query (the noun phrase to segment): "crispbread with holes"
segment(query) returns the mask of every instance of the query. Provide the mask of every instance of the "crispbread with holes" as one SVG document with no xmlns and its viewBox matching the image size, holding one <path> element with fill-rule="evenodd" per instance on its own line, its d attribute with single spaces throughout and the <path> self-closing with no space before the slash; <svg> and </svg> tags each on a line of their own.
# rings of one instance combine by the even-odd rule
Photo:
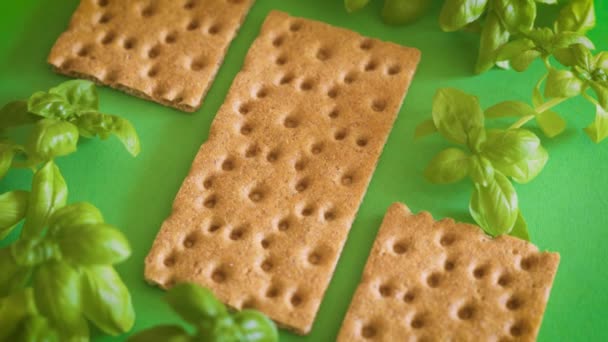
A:
<svg viewBox="0 0 608 342">
<path fill-rule="evenodd" d="M 101 84 L 120 89 L 130 94 L 185 111 L 194 111 L 198 109 L 224 58 L 227 49 L 254 1 L 246 0 L 82 0 L 72 18 L 68 29 L 58 39 L 47 59 L 57 72 L 71 76 L 89 79 Z"/>
<path fill-rule="evenodd" d="M 389 208 L 381 226 L 363 274 L 339 334 L 338 341 L 364 341 L 368 340 L 389 341 L 406 340 L 427 341 L 534 341 L 537 335 L 559 261 L 559 253 L 540 252 L 532 243 L 508 236 L 490 239 L 477 226 L 455 222 L 450 219 L 435 221 L 427 211 L 414 216 L 404 204 L 395 203 Z"/>
<path fill-rule="evenodd" d="M 163 224 L 146 262 L 146 279 L 167 288 L 175 282 L 190 281 L 211 288 L 222 301 L 235 308 L 252 307 L 261 310 L 281 325 L 303 334 L 309 332 L 360 203 L 419 61 L 419 51 L 391 43 L 365 38 L 354 32 L 314 21 L 291 17 L 282 12 L 271 12 L 246 57 L 242 71 L 236 77 L 224 103 L 213 121 L 208 141 L 202 146 L 175 200 L 172 213 Z"/>
</svg>

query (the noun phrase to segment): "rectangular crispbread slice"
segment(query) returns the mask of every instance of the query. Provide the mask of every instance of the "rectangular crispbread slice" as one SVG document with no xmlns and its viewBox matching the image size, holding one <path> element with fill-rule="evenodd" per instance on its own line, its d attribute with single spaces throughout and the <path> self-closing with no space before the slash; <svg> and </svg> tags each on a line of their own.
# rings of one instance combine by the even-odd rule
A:
<svg viewBox="0 0 608 342">
<path fill-rule="evenodd" d="M 198 109 L 222 62 L 229 45 L 255 0 L 159 0 L 151 1 L 129 0 L 82 0 L 72 18 L 68 29 L 58 38 L 47 60 L 57 72 L 75 77 L 84 78 L 119 89 L 133 95 L 185 111 L 194 111 Z"/>
<path fill-rule="evenodd" d="M 208 141 L 200 149 L 174 203 L 173 212 L 163 224 L 146 262 L 146 278 L 151 282 L 169 288 L 174 282 L 191 281 L 210 288 L 222 301 L 235 308 L 252 306 L 262 311 L 281 325 L 303 334 L 309 332 L 360 203 L 419 61 L 418 50 L 363 37 L 356 33 L 315 21 L 292 17 L 282 12 L 271 12 L 265 22 L 212 125 Z"/>
<path fill-rule="evenodd" d="M 389 208 L 379 231 L 362 277 L 340 331 L 338 341 L 535 341 L 559 263 L 559 254 L 539 251 L 533 244 L 506 235 L 491 240 L 477 226 L 455 222 L 449 218 L 436 222 L 428 212 L 413 215 L 405 205 L 396 203 Z"/>
</svg>

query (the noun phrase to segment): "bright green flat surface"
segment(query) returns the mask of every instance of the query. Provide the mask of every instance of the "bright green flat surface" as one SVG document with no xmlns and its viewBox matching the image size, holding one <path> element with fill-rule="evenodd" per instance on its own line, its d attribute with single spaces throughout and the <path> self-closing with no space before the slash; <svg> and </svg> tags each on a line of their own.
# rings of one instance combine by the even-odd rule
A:
<svg viewBox="0 0 608 342">
<path fill-rule="evenodd" d="M 415 125 L 429 116 L 432 96 L 438 87 L 453 86 L 478 95 L 484 107 L 506 99 L 529 100 L 532 87 L 542 71 L 540 63 L 524 74 L 495 70 L 477 77 L 471 74 L 477 48 L 477 36 L 463 33 L 446 34 L 440 31 L 436 23 L 437 12 L 412 26 L 395 28 L 383 25 L 378 16 L 380 2 L 355 15 L 346 15 L 341 0 L 258 0 L 233 44 L 202 109 L 193 115 L 182 113 L 108 89 L 100 89 L 102 111 L 124 115 L 133 122 L 141 137 L 143 150 L 138 158 L 132 159 L 115 139 L 105 143 L 90 141 L 81 144 L 77 153 L 58 161 L 70 189 L 70 201 L 90 201 L 100 208 L 109 222 L 123 229 L 132 243 L 134 251 L 132 258 L 118 268 L 132 292 L 138 318 L 134 331 L 162 322 L 175 320 L 161 299 L 162 291 L 149 287 L 143 280 L 143 260 L 163 219 L 169 214 L 173 199 L 200 144 L 206 140 L 209 126 L 266 14 L 272 9 L 284 10 L 294 15 L 317 19 L 371 36 L 419 48 L 422 52 L 422 61 L 358 215 L 311 334 L 306 337 L 298 337 L 282 331 L 282 341 L 330 341 L 335 339 L 385 210 L 394 201 L 406 202 L 414 211 L 429 210 L 437 217 L 449 216 L 468 221 L 467 208 L 470 186 L 464 183 L 453 186 L 437 186 L 427 183 L 422 176 L 423 166 L 446 144 L 435 137 L 416 142 L 412 138 Z M 517 187 L 523 212 L 529 223 L 533 240 L 541 248 L 560 252 L 562 259 L 540 334 L 540 341 L 608 340 L 608 331 L 605 324 L 608 313 L 608 276 L 606 239 L 608 235 L 608 142 L 595 146 L 580 129 L 593 120 L 593 107 L 577 99 L 558 108 L 566 117 L 570 128 L 558 139 L 543 141 L 550 152 L 550 161 L 542 174 L 530 184 Z M 52 1 L 30 1 L 2 2 L 0 7 L 0 103 L 27 96 L 37 90 L 45 89 L 66 79 L 53 73 L 45 60 L 55 39 L 66 27 L 78 0 Z M 590 34 L 600 49 L 608 49 L 608 3 L 598 0 L 599 27 Z M 16 188 L 28 189 L 31 177 L 27 171 L 12 171 L 0 184 L 0 192 Z M 96 335 L 95 340 L 112 340 Z"/>
</svg>

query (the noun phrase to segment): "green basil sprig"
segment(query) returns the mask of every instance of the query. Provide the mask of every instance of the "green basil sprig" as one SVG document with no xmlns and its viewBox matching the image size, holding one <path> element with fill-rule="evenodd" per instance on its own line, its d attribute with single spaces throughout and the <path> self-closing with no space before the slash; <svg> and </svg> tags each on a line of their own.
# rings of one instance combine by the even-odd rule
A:
<svg viewBox="0 0 608 342">
<path fill-rule="evenodd" d="M 519 207 L 517 194 L 510 180 L 523 184 L 531 181 L 542 171 L 548 159 L 547 151 L 541 146 L 540 139 L 532 132 L 521 128 L 497 129 L 486 129 L 484 113 L 480 106 L 477 98 L 454 88 L 444 88 L 437 91 L 433 101 L 432 120 L 422 124 L 417 131 L 418 137 L 437 132 L 450 142 L 466 147 L 466 151 L 461 148 L 451 147 L 444 150 L 432 159 L 425 171 L 425 176 L 429 181 L 439 184 L 447 184 L 460 181 L 468 176 L 471 180 L 474 186 L 469 208 L 471 215 L 484 231 L 493 236 L 511 234 L 522 238 L 529 239 L 527 228 Z M 529 113 L 533 109 L 510 102 L 488 108 L 485 115 L 500 116 L 511 111 Z"/>
<path fill-rule="evenodd" d="M 557 136 L 565 130 L 566 122 L 551 108 L 568 99 L 580 95 L 592 104 L 596 112 L 595 120 L 585 128 L 585 132 L 594 142 L 599 143 L 608 136 L 608 52 L 601 52 L 595 55 L 590 52 L 595 49 L 593 42 L 584 35 L 596 25 L 595 4 L 594 0 L 572 0 L 559 4 L 561 8 L 552 27 L 535 27 L 538 9 L 537 4 L 558 5 L 558 0 L 445 0 L 439 16 L 439 24 L 444 31 L 449 32 L 461 30 L 480 31 L 480 46 L 475 71 L 479 73 L 486 71 L 496 65 L 503 68 L 512 68 L 518 71 L 525 71 L 535 59 L 541 59 L 547 68 L 547 72 L 536 84 L 532 98 L 533 108 L 527 104 L 519 102 L 514 112 L 500 108 L 496 111 L 490 111 L 489 117 L 502 116 L 519 117 L 513 128 L 521 127 L 529 121 L 535 119 L 545 134 L 550 137 Z M 348 11 L 362 8 L 369 1 L 356 1 L 345 0 Z M 398 6 L 386 12 L 392 15 L 398 15 L 396 8 L 406 8 L 420 1 L 402 1 L 411 5 L 404 5 L 399 1 L 394 1 Z M 552 58 L 566 69 L 552 65 Z M 504 103 L 502 107 L 513 106 L 514 102 Z"/>
<path fill-rule="evenodd" d="M 439 153 L 431 162 L 424 175 L 433 183 L 453 183 L 468 176 L 474 184 L 469 210 L 475 221 L 488 233 L 494 236 L 507 233 L 529 239 L 525 221 L 519 209 L 517 196 L 510 180 L 526 184 L 540 173 L 549 158 L 537 136 L 522 127 L 533 119 L 547 137 L 554 137 L 566 130 L 566 122 L 553 108 L 572 97 L 583 96 L 596 110 L 595 120 L 584 129 L 588 136 L 597 143 L 608 137 L 608 52 L 593 54 L 594 44 L 585 34 L 596 25 L 595 6 L 594 0 L 571 0 L 558 4 L 558 0 L 444 0 L 438 22 L 444 31 L 474 31 L 480 33 L 480 44 L 475 73 L 482 73 L 496 66 L 523 72 L 537 59 L 542 60 L 548 72 L 538 80 L 532 92 L 531 104 L 519 101 L 503 101 L 482 112 L 476 99 L 454 89 L 440 89 L 435 97 L 433 105 L 433 118 L 422 122 L 417 128 L 414 136 L 418 137 L 438 132 L 447 140 L 453 143 L 466 146 L 468 153 L 460 148 L 451 147 Z M 535 27 L 539 8 L 538 4 L 562 6 L 552 27 Z M 500 118 L 511 117 L 517 120 L 507 129 L 489 130 L 484 127 L 484 119 Z M 344 1 L 349 11 L 363 7 L 368 1 Z M 561 67 L 554 65 L 554 59 Z"/>
<path fill-rule="evenodd" d="M 167 292 L 166 299 L 175 312 L 188 323 L 196 328 L 193 335 L 189 333 L 179 325 L 162 325 L 145 330 L 130 337 L 128 341 L 133 342 L 197 341 L 204 342 L 236 341 L 247 342 L 273 342 L 278 341 L 278 333 L 275 324 L 260 312 L 253 310 L 247 310 L 231 313 L 213 295 L 211 291 L 193 284 L 183 283 L 177 285 Z"/>
<path fill-rule="evenodd" d="M 0 226 L 4 234 L 21 221 L 25 220 L 20 240 L 0 250 L 0 326 L 0 337 L 13 338 L 8 340 L 47 341 L 87 341 L 89 337 L 88 321 L 94 324 L 106 334 L 119 335 L 131 329 L 135 317 L 129 292 L 112 266 L 126 260 L 131 254 L 130 246 L 122 232 L 105 223 L 99 210 L 89 203 L 77 203 L 66 205 L 67 187 L 59 170 L 53 161 L 48 161 L 34 174 L 31 192 L 13 191 L 0 195 Z M 29 311 L 22 315 L 17 306 L 23 306 L 25 300 Z"/>
<path fill-rule="evenodd" d="M 29 126 L 28 140 L 22 145 L 8 141 L 0 141 L 0 179 L 11 165 L 32 167 L 53 159 L 73 153 L 76 149 L 80 137 L 90 138 L 98 135 L 101 139 L 105 139 L 114 134 L 122 143 L 130 154 L 136 156 L 140 151 L 140 144 L 138 136 L 130 122 L 120 117 L 99 112 L 99 101 L 94 83 L 83 80 L 71 80 L 52 88 L 47 92 L 40 91 L 35 93 L 26 101 L 14 101 L 7 104 L 0 110 L 0 131 L 7 131 L 20 126 Z M 26 160 L 14 164 L 15 155 L 23 155 Z"/>
<path fill-rule="evenodd" d="M 471 1 L 447 1 L 444 6 L 447 18 L 458 18 L 456 14 L 464 16 L 471 20 L 479 20 L 479 15 L 470 6 L 486 2 L 485 9 L 487 13 L 482 31 L 480 54 L 477 67 L 478 72 L 484 71 L 496 64 L 500 66 L 510 66 L 517 71 L 525 71 L 535 59 L 541 58 L 548 71 L 537 83 L 532 96 L 533 108 L 524 103 L 511 101 L 505 102 L 486 112 L 487 117 L 508 116 L 519 117 L 513 128 L 521 127 L 534 118 L 545 134 L 551 138 L 565 131 L 566 123 L 559 114 L 549 109 L 570 98 L 581 95 L 594 106 L 597 118 L 584 130 L 596 144 L 608 137 L 608 52 L 601 52 L 594 56 L 591 51 L 596 47 L 585 35 L 595 24 L 594 0 L 571 0 L 561 10 L 552 28 L 534 28 L 535 6 L 534 1 L 509 1 L 505 0 Z M 500 37 L 496 35 L 485 36 L 484 33 L 488 26 L 493 25 L 492 10 L 501 18 L 499 25 L 505 26 L 508 36 L 515 38 L 507 43 L 509 37 Z M 444 30 L 459 29 L 472 22 L 464 20 L 455 26 L 443 25 Z M 551 64 L 552 57 L 567 69 L 559 68 Z M 558 1 L 536 1 L 548 4 L 554 4 Z M 485 44 L 487 36 L 494 39 L 488 39 L 492 44 Z M 458 5 L 450 10 L 448 4 Z M 588 94 L 593 91 L 595 98 Z M 540 91 L 544 84 L 544 92 Z"/>
<path fill-rule="evenodd" d="M 596 119 L 584 130 L 594 142 L 599 143 L 608 136 L 608 119 L 606 115 L 608 108 L 608 52 L 602 52 L 594 56 L 589 49 L 594 46 L 579 36 L 572 44 L 541 48 L 532 40 L 525 42 L 527 52 L 519 48 L 524 45 L 514 41 L 504 46 L 499 53 L 498 58 L 507 60 L 513 65 L 519 65 L 517 61 L 530 51 L 535 51 L 537 56 L 542 58 L 547 68 L 547 72 L 537 83 L 533 91 L 532 98 L 534 109 L 524 103 L 512 101 L 505 102 L 486 112 L 487 117 L 507 116 L 520 117 L 516 125 L 520 127 L 530 120 L 535 119 L 545 134 L 550 137 L 554 137 L 564 131 L 567 123 L 555 112 L 549 109 L 568 99 L 580 95 L 593 105 L 596 111 Z M 549 59 L 550 54 L 539 51 L 550 51 L 550 48 L 560 63 L 570 69 L 560 69 L 552 65 Z M 525 61 L 517 70 L 523 71 L 531 61 Z M 540 91 L 544 84 L 544 92 Z M 505 108 L 510 106 L 512 110 Z"/>
<path fill-rule="evenodd" d="M 0 179 L 4 176 L 10 167 L 29 167 L 34 170 L 31 191 L 10 191 L 0 195 L 0 239 L 4 238 L 23 221 L 23 226 L 18 240 L 0 250 L 0 341 L 89 341 L 89 321 L 102 331 L 113 336 L 125 333 L 133 327 L 135 316 L 129 292 L 113 266 L 127 259 L 131 253 L 129 244 L 122 232 L 105 223 L 99 210 L 89 203 L 77 203 L 66 205 L 68 191 L 66 183 L 53 159 L 75 152 L 80 137 L 98 137 L 105 139 L 112 135 L 117 136 L 132 155 L 138 155 L 140 148 L 138 136 L 129 121 L 116 116 L 100 113 L 98 99 L 94 83 L 76 80 L 66 82 L 45 92 L 37 92 L 26 101 L 15 101 L 7 104 L 0 111 L 0 132 L 4 135 L 17 127 L 29 128 L 28 139 L 22 144 L 6 139 L 0 140 Z"/>
<path fill-rule="evenodd" d="M 558 50 L 576 43 L 584 44 L 591 48 L 589 39 L 583 36 L 596 24 L 594 0 L 571 0 L 563 4 L 553 28 L 534 28 L 539 9 L 537 4 L 558 5 L 558 0 L 444 0 L 439 17 L 439 25 L 444 32 L 465 31 L 476 31 L 480 33 L 480 46 L 475 71 L 479 73 L 485 72 L 494 66 L 509 67 L 503 60 L 508 59 L 516 70 L 524 70 L 536 57 L 561 53 Z M 388 24 L 407 24 L 424 15 L 432 2 L 431 0 L 386 0 L 381 14 L 383 21 Z M 359 10 L 368 4 L 370 0 L 344 0 L 345 7 L 349 13 Z M 507 52 L 502 48 L 508 44 Z M 497 58 L 500 51 L 502 56 Z"/>
<path fill-rule="evenodd" d="M 441 28 L 447 32 L 477 28 L 481 33 L 479 52 L 475 70 L 478 74 L 484 72 L 496 65 L 503 67 L 511 66 L 518 71 L 526 69 L 529 64 L 538 57 L 546 57 L 553 54 L 558 55 L 561 49 L 577 44 L 583 44 L 592 49 L 593 43 L 583 35 L 595 25 L 594 0 L 571 0 L 561 9 L 553 29 L 547 28 L 535 28 L 535 23 L 538 12 L 537 3 L 552 5 L 558 4 L 557 0 L 514 1 L 510 0 L 445 0 L 439 20 Z M 507 59 L 511 64 L 506 64 Z"/>
</svg>

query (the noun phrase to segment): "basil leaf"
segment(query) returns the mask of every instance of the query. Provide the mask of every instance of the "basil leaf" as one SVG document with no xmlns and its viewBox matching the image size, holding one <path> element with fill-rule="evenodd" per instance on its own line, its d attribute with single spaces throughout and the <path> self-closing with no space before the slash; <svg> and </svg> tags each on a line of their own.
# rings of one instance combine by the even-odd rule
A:
<svg viewBox="0 0 608 342">
<path fill-rule="evenodd" d="M 488 135 L 487 143 L 483 147 L 483 154 L 491 161 L 495 168 L 505 175 L 511 177 L 519 183 L 527 183 L 539 174 L 542 170 L 547 162 L 548 156 L 545 150 L 540 144 L 540 139 L 532 132 L 521 129 L 503 131 L 491 131 Z"/>
<path fill-rule="evenodd" d="M 487 6 L 489 0 L 446 0 L 441 10 L 439 21 L 441 29 L 448 32 L 450 32 L 458 30 L 480 18 Z"/>
<path fill-rule="evenodd" d="M 513 69 L 519 72 L 523 72 L 523 71 L 527 70 L 531 63 L 536 59 L 541 56 L 541 53 L 535 50 L 528 50 L 510 60 L 511 65 Z"/>
<path fill-rule="evenodd" d="M 64 259 L 78 265 L 103 265 L 119 263 L 127 259 L 131 255 L 131 250 L 128 242 L 124 234 L 117 229 L 107 224 L 86 224 L 84 225 L 71 225 L 59 227 L 53 237 L 59 246 L 62 255 Z"/>
<path fill-rule="evenodd" d="M 205 321 L 198 325 L 198 329 L 196 339 L 200 341 L 218 341 L 224 339 L 228 341 L 246 341 L 241 331 L 236 324 L 231 316 L 228 315 L 219 317 L 211 321 Z"/>
<path fill-rule="evenodd" d="M 23 227 L 22 233 L 22 237 L 27 239 L 39 236 L 41 231 L 46 224 L 48 219 L 54 211 L 65 205 L 67 198 L 67 187 L 63 178 L 59 170 L 53 161 L 49 161 L 33 175 L 32 188 L 26 212 L 26 221 Z"/>
<path fill-rule="evenodd" d="M 487 142 L 484 146 L 483 154 L 491 161 L 495 168 L 505 175 L 511 177 L 516 181 L 520 183 L 525 183 L 530 181 L 540 173 L 546 164 L 548 157 L 547 153 L 540 144 L 540 139 L 531 132 L 523 129 L 512 129 L 505 131 L 492 131 L 488 134 L 488 138 Z"/>
<path fill-rule="evenodd" d="M 10 168 L 12 164 L 14 157 L 15 153 L 13 145 L 7 144 L 0 144 L 0 180 L 4 177 Z"/>
<path fill-rule="evenodd" d="M 26 145 L 26 149 L 31 158 L 44 161 L 52 159 L 56 157 L 68 155 L 76 150 L 79 136 L 78 129 L 72 123 L 50 119 L 44 119 L 37 122 L 30 134 Z"/>
<path fill-rule="evenodd" d="M 416 139 L 429 135 L 433 134 L 437 132 L 437 129 L 432 119 L 427 119 L 417 126 L 415 130 L 414 138 Z"/>
<path fill-rule="evenodd" d="M 473 218 L 481 227 L 484 231 L 493 236 L 496 236 L 509 233 L 514 227 L 519 212 L 517 195 L 512 185 L 507 178 L 498 172 L 495 172 L 493 180 L 486 186 L 476 183 L 470 202 L 469 210 Z"/>
<path fill-rule="evenodd" d="M 565 130 L 566 126 L 565 120 L 554 111 L 549 110 L 542 113 L 536 114 L 536 120 L 544 134 L 548 137 L 552 138 L 560 134 Z"/>
<path fill-rule="evenodd" d="M 521 117 L 529 115 L 535 115 L 535 110 L 531 106 L 523 102 L 517 101 L 505 101 L 497 104 L 485 110 L 484 115 L 489 118 L 512 117 Z"/>
<path fill-rule="evenodd" d="M 190 341 L 190 338 L 188 334 L 181 326 L 175 325 L 164 325 L 151 328 L 140 332 L 128 338 L 128 342 L 183 342 Z"/>
<path fill-rule="evenodd" d="M 87 319 L 92 322 L 103 331 L 108 334 L 115 336 L 127 332 L 133 327 L 135 315 L 131 300 L 131 297 L 127 288 L 118 274 L 112 266 L 90 266 L 82 269 L 82 295 L 83 311 Z"/>
<path fill-rule="evenodd" d="M 29 316 L 34 315 L 37 313 L 36 307 L 33 299 L 32 288 L 28 288 L 26 289 L 21 289 L 12 293 L 8 296 L 0 299 L 0 341 L 11 341 L 11 337 L 18 331 L 20 323 Z"/>
<path fill-rule="evenodd" d="M 440 133 L 447 139 L 455 143 L 466 144 L 469 139 L 467 134 L 474 128 L 483 128 L 484 117 L 478 101 L 477 97 L 469 95 L 457 89 L 451 88 L 443 88 L 438 90 L 434 97 L 432 113 L 434 123 Z"/>
<path fill-rule="evenodd" d="M 500 165 L 507 165 L 514 164 L 526 158 L 532 154 L 540 147 L 540 139 L 533 133 L 524 129 L 511 129 L 507 130 L 489 130 L 486 142 L 482 147 L 483 155 L 489 159 L 495 166 Z"/>
<path fill-rule="evenodd" d="M 274 342 L 278 341 L 278 332 L 274 322 L 264 315 L 257 311 L 251 310 L 243 310 L 233 315 L 234 322 L 241 332 L 242 340 L 250 342 Z"/>
<path fill-rule="evenodd" d="M 479 184 L 483 186 L 487 186 L 494 178 L 494 168 L 491 163 L 487 158 L 477 155 L 471 156 L 470 165 L 470 171 L 469 173 L 474 183 Z"/>
<path fill-rule="evenodd" d="M 65 120 L 86 111 L 96 111 L 98 108 L 98 98 L 94 84 L 90 81 L 78 80 L 72 80 L 63 83 L 49 90 L 49 92 L 36 92 L 28 99 L 27 108 L 31 113 L 50 118 Z"/>
<path fill-rule="evenodd" d="M 595 27 L 596 20 L 594 4 L 594 0 L 570 0 L 561 10 L 555 24 L 556 31 L 561 32 L 567 31 L 583 33 L 583 34 Z"/>
<path fill-rule="evenodd" d="M 27 191 L 12 191 L 0 195 L 0 240 L 5 238 L 19 222 L 25 218 L 25 216 L 29 194 Z"/>
<path fill-rule="evenodd" d="M 30 316 L 24 320 L 19 338 L 20 341 L 29 342 L 51 342 L 60 341 L 57 333 L 50 327 L 47 319 L 41 316 Z"/>
<path fill-rule="evenodd" d="M 550 98 L 553 97 L 571 97 L 579 95 L 581 92 L 584 84 L 572 71 L 551 69 L 548 75 L 545 90 L 545 96 Z"/>
<path fill-rule="evenodd" d="M 584 129 L 588 136 L 596 143 L 600 142 L 608 136 L 608 111 L 607 111 L 599 105 L 596 105 L 596 116 L 594 122 Z"/>
<path fill-rule="evenodd" d="M 481 32 L 479 52 L 475 70 L 478 74 L 486 71 L 493 67 L 496 63 L 496 55 L 499 48 L 506 43 L 507 43 L 510 35 L 509 32 L 500 21 L 497 15 L 494 11 L 489 11 L 487 15 Z"/>
<path fill-rule="evenodd" d="M 505 61 L 510 60 L 516 57 L 527 51 L 531 50 L 535 48 L 534 42 L 529 39 L 520 39 L 514 40 L 503 45 L 497 50 L 497 61 Z"/>
<path fill-rule="evenodd" d="M 423 16 L 430 6 L 431 1 L 425 0 L 410 0 L 406 1 L 400 0 L 385 0 L 381 15 L 384 23 L 392 25 L 401 25 L 413 22 Z M 479 1 L 488 1 L 486 0 L 476 0 Z"/>
<path fill-rule="evenodd" d="M 368 4 L 370 0 L 344 0 L 344 5 L 347 12 L 351 13 L 359 10 L 363 8 Z"/>
<path fill-rule="evenodd" d="M 14 101 L 10 102 L 3 106 L 0 110 L 0 130 L 6 128 L 10 127 L 23 125 L 27 124 L 32 123 L 39 119 L 38 117 L 28 112 L 27 101 Z"/>
<path fill-rule="evenodd" d="M 31 274 L 31 269 L 28 267 L 23 267 L 17 264 L 9 247 L 0 249 L 0 270 L 3 270 L 0 273 L 0 298 L 7 296 L 11 293 L 25 285 Z M 0 331 L 2 326 L 1 319 L 0 321 Z"/>
<path fill-rule="evenodd" d="M 578 44 L 573 46 L 569 49 L 572 51 L 575 65 L 582 69 L 586 72 L 591 72 L 593 69 L 595 63 L 594 58 L 590 50 L 582 45 Z"/>
<path fill-rule="evenodd" d="M 540 28 L 535 28 L 527 32 L 526 36 L 534 42 L 535 48 L 541 50 L 545 50 L 549 54 L 553 47 L 555 39 L 555 34 L 552 29 L 545 27 Z"/>
<path fill-rule="evenodd" d="M 36 304 L 41 313 L 50 320 L 54 327 L 56 327 L 63 336 L 68 332 L 78 332 L 81 328 L 81 298 L 80 294 L 81 292 L 78 272 L 65 263 L 57 262 L 51 262 L 40 265 L 34 275 L 33 286 Z"/>
<path fill-rule="evenodd" d="M 589 49 L 596 49 L 593 43 L 590 39 L 583 35 L 579 33 L 573 32 L 561 32 L 556 34 L 553 40 L 553 48 L 567 48 L 577 44 L 579 44 Z"/>
<path fill-rule="evenodd" d="M 513 228 L 509 235 L 528 241 L 530 241 L 530 238 L 527 224 L 521 213 L 521 211 L 518 211 L 518 214 L 517 219 Z"/>
<path fill-rule="evenodd" d="M 196 285 L 187 283 L 181 283 L 169 290 L 166 296 L 167 301 L 176 313 L 189 323 L 198 324 L 204 321 L 214 320 L 220 317 L 228 314 L 223 304 L 216 299 L 211 291 Z"/>
<path fill-rule="evenodd" d="M 498 163 L 495 165 L 498 170 L 506 176 L 510 177 L 515 181 L 521 184 L 527 183 L 534 179 L 543 169 L 548 160 L 548 153 L 541 145 L 535 150 L 531 151 L 527 157 L 515 163 L 510 164 Z"/>
<path fill-rule="evenodd" d="M 461 180 L 469 173 L 469 158 L 462 150 L 455 148 L 449 148 L 442 151 L 432 159 L 424 173 L 425 176 L 430 182 L 438 184 L 447 184 L 456 182 Z"/>
<path fill-rule="evenodd" d="M 533 27 L 536 16 L 536 5 L 533 1 L 525 0 L 495 0 L 493 3 L 496 12 L 509 31 L 514 32 L 524 32 L 529 31 Z"/>
<path fill-rule="evenodd" d="M 561 48 L 553 51 L 553 55 L 560 64 L 567 67 L 572 67 L 576 64 L 576 60 L 575 59 L 574 54 L 571 48 Z"/>
<path fill-rule="evenodd" d="M 98 101 L 98 97 L 95 85 L 93 82 L 85 80 L 71 80 L 62 83 L 55 87 L 49 90 L 49 94 L 56 94 L 62 96 L 77 112 L 88 111 L 97 111 L 99 106 Z"/>
<path fill-rule="evenodd" d="M 36 92 L 28 99 L 27 108 L 28 112 L 48 118 L 53 118 L 65 120 L 75 114 L 74 110 L 64 97 L 58 94 L 54 94 L 43 92 Z"/>
<path fill-rule="evenodd" d="M 598 53 L 595 58 L 594 63 L 595 68 L 604 70 L 604 71 L 608 73 L 608 51 L 603 51 L 599 53 Z"/>
<path fill-rule="evenodd" d="M 122 143 L 128 151 L 128 152 L 134 156 L 138 155 L 140 151 L 140 142 L 137 134 L 130 122 L 117 116 L 104 114 L 96 112 L 89 112 L 83 114 L 73 122 L 77 125 L 81 135 L 88 137 L 100 136 L 101 139 L 106 139 L 109 135 L 114 134 Z"/>
<path fill-rule="evenodd" d="M 608 109 L 608 86 L 605 86 L 597 82 L 591 82 L 591 87 L 596 94 L 600 105 L 604 108 Z"/>
<path fill-rule="evenodd" d="M 68 205 L 55 211 L 49 220 L 48 227 L 49 225 L 49 233 L 54 236 L 61 227 L 72 226 L 89 225 L 103 223 L 104 221 L 101 212 L 91 204 L 86 202 L 80 202 Z"/>
</svg>

